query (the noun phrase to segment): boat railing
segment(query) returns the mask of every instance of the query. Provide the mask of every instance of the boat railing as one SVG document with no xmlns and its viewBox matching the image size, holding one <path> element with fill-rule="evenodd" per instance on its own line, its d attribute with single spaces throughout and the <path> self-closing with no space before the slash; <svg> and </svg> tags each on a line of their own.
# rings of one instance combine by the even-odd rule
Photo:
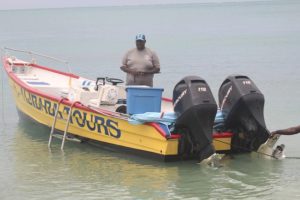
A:
<svg viewBox="0 0 300 200">
<path fill-rule="evenodd" d="M 18 49 L 6 47 L 5 47 L 3 48 L 2 49 L 3 53 L 4 51 L 4 55 L 7 55 L 7 51 L 11 51 L 23 53 L 30 55 L 33 63 L 35 62 L 35 60 L 33 56 L 37 56 L 49 59 L 57 62 L 64 63 L 67 67 L 68 72 L 71 73 L 71 69 L 69 65 L 69 62 L 65 60 L 54 57 L 39 53 L 31 51 Z"/>
</svg>

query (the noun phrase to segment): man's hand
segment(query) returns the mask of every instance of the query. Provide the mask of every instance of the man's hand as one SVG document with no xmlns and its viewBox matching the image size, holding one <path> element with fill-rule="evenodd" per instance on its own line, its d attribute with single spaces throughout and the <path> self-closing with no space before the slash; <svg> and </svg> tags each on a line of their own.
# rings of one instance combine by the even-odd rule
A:
<svg viewBox="0 0 300 200">
<path fill-rule="evenodd" d="M 132 69 L 131 71 L 127 66 L 121 66 L 120 69 L 125 72 L 127 73 L 131 73 Z"/>
<path fill-rule="evenodd" d="M 145 72 L 137 71 L 133 69 L 131 69 L 125 66 L 121 66 L 120 69 L 125 72 L 136 76 L 141 76 L 147 74 L 151 74 L 160 73 L 160 68 L 154 68 L 150 71 Z"/>
<path fill-rule="evenodd" d="M 142 72 L 139 72 L 135 70 L 129 68 L 125 66 L 121 66 L 120 69 L 125 72 L 133 75 L 138 75 Z"/>
</svg>

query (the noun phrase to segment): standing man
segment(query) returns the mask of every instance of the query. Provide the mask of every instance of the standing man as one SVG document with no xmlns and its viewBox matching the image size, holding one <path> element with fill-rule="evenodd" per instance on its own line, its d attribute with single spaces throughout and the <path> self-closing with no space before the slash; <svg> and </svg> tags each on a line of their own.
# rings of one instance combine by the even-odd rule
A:
<svg viewBox="0 0 300 200">
<path fill-rule="evenodd" d="M 126 80 L 126 85 L 146 85 L 152 87 L 153 87 L 153 78 L 155 73 L 159 73 L 160 71 L 160 66 L 159 59 L 155 52 L 145 46 L 146 40 L 146 38 L 144 34 L 137 34 L 135 40 L 136 38 L 136 48 L 129 50 L 125 55 L 122 62 L 121 70 L 127 73 Z"/>
</svg>

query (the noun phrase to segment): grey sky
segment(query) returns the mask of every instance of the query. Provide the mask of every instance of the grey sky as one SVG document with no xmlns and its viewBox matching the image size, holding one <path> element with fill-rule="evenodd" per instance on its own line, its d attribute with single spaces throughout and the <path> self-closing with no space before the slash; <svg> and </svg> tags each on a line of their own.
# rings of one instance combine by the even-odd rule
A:
<svg viewBox="0 0 300 200">
<path fill-rule="evenodd" d="M 42 8 L 47 8 L 70 7 L 82 7 L 105 6 L 117 6 L 126 5 L 157 4 L 165 4 L 188 3 L 200 3 L 217 2 L 221 2 L 244 1 L 255 1 L 253 0 L 0 0 L 0 10 L 15 9 L 19 9 Z"/>
</svg>

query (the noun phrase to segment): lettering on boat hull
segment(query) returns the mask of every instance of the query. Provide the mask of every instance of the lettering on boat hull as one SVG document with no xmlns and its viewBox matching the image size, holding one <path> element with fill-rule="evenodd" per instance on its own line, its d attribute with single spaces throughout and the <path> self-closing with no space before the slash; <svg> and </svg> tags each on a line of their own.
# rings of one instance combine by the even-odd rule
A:
<svg viewBox="0 0 300 200">
<path fill-rule="evenodd" d="M 122 133 L 118 126 L 118 121 L 115 121 L 90 112 L 86 112 L 81 110 L 75 109 L 72 114 L 72 118 L 70 119 L 70 123 L 81 128 L 87 129 L 92 132 L 99 134 L 104 134 L 111 137 L 116 138 L 121 138 Z M 43 97 L 41 97 L 35 94 L 31 93 L 25 89 L 16 85 L 15 85 L 14 89 L 16 89 L 17 97 L 22 99 L 25 103 L 29 105 L 33 108 L 41 112 L 46 115 L 49 115 L 54 117 L 56 109 L 58 105 L 57 102 L 54 102 Z M 60 105 L 61 107 L 58 113 L 58 118 L 66 120 L 71 107 L 64 105 Z"/>
</svg>

